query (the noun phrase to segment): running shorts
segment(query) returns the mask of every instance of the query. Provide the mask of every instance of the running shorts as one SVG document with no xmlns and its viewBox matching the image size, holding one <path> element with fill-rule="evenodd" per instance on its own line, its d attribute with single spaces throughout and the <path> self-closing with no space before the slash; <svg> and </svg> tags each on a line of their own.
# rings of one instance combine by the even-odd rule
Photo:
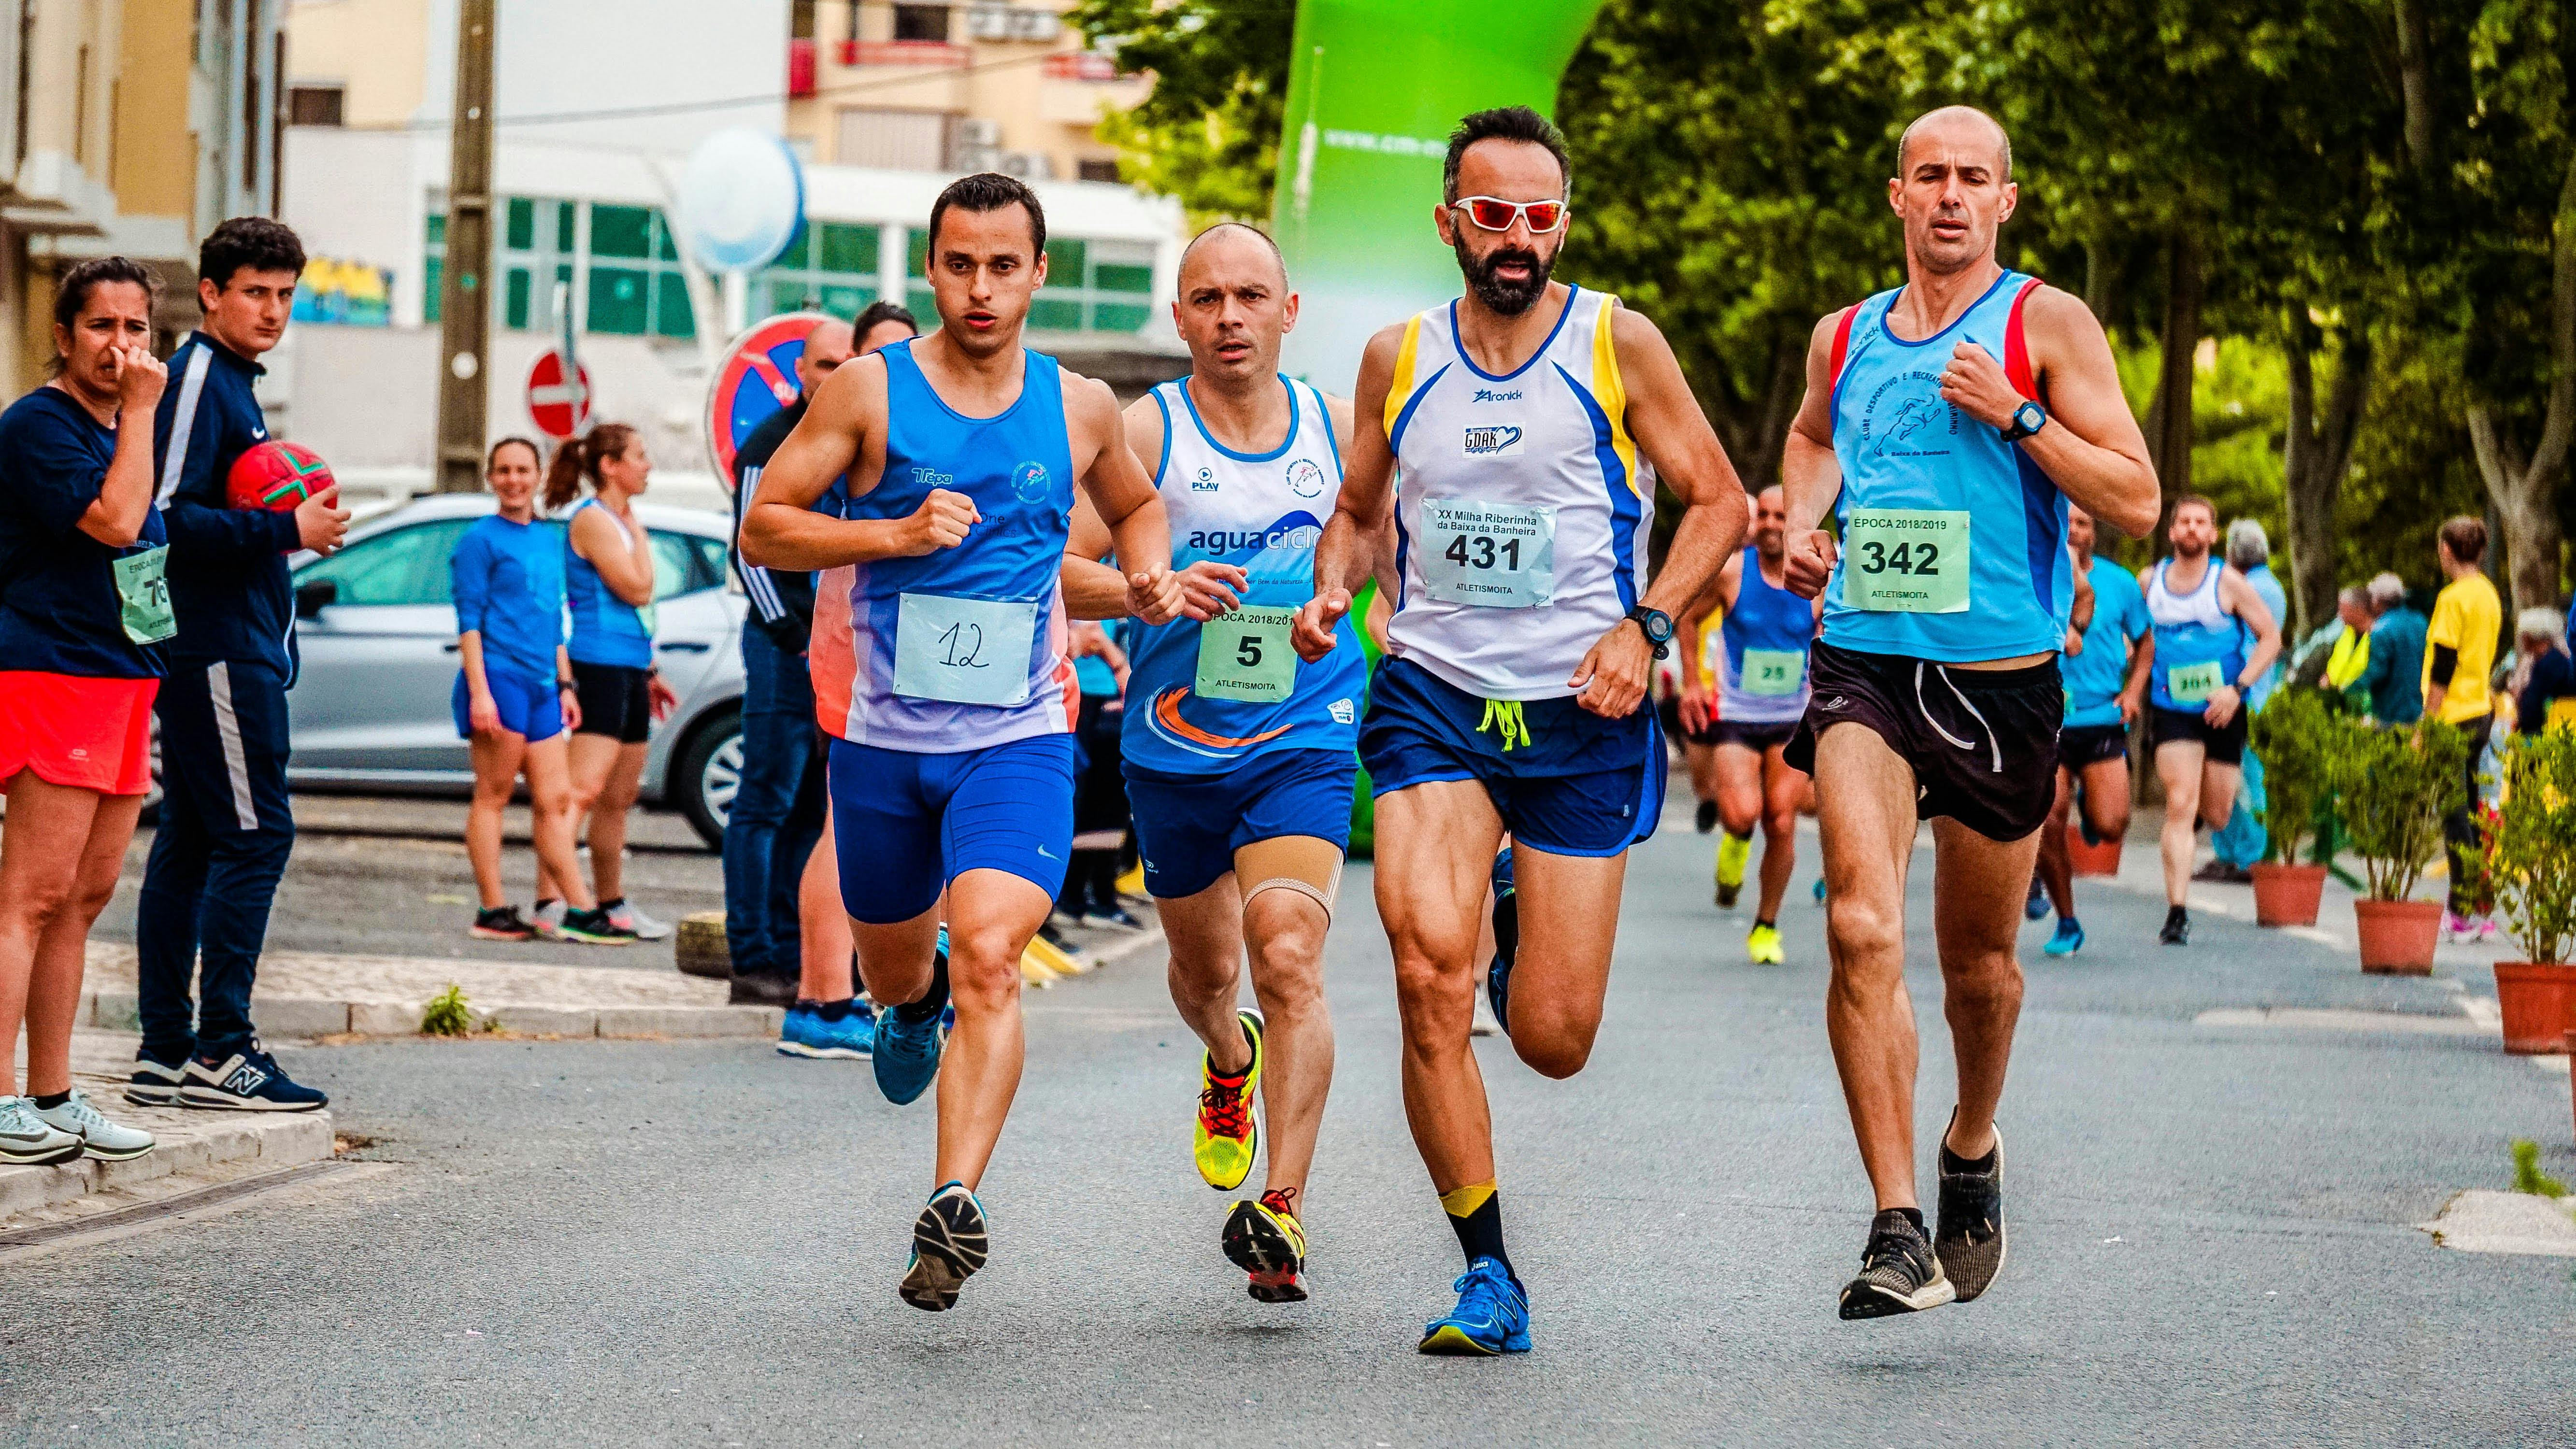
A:
<svg viewBox="0 0 2576 1449">
<path fill-rule="evenodd" d="M 2241 765 L 2248 734 L 2248 711 L 2241 705 L 2226 727 L 2212 727 L 2199 710 L 2172 710 L 2150 706 L 2149 733 L 2151 751 L 2173 742 L 2197 743 L 2205 747 L 2205 762 L 2233 766 Z"/>
<path fill-rule="evenodd" d="M 625 745 L 647 742 L 652 724 L 647 670 L 638 667 L 587 663 L 572 661 L 580 719 L 575 733 L 609 737 Z"/>
<path fill-rule="evenodd" d="M 2093 726 L 2064 726 L 2060 732 L 2059 755 L 2061 765 L 2069 770 L 2080 771 L 2094 764 L 2126 757 L 2129 741 L 2128 726 L 2120 724 Z"/>
<path fill-rule="evenodd" d="M 858 745 L 835 737 L 829 741 L 828 781 L 842 894 L 847 914 L 865 924 L 886 925 L 914 919 L 932 907 L 947 884 L 969 870 L 997 869 L 1030 881 L 1053 899 L 1062 888 L 1073 835 L 1075 737 L 1055 732 L 976 750 L 932 754 Z"/>
<path fill-rule="evenodd" d="M 154 678 L 86 677 L 35 671 L 0 671 L 0 784 L 28 769 L 50 784 L 117 796 L 146 794 L 151 784 L 150 734 L 153 702 L 161 680 Z"/>
<path fill-rule="evenodd" d="M 1851 723 L 1871 729 L 1912 769 L 1918 788 L 1917 819 L 1946 816 L 1993 840 L 2018 841 L 2039 828 L 2052 810 L 2064 698 L 2056 659 L 2009 670 L 1970 670 L 1905 656 L 1863 653 L 1819 641 L 1811 653 L 1813 690 L 1807 713 L 1786 751 L 1787 764 L 1813 775 L 1818 737 L 1836 724 Z"/>
<path fill-rule="evenodd" d="M 1711 732 L 1712 743 L 1721 746 L 1734 745 L 1762 754 L 1776 747 L 1784 747 L 1794 735 L 1800 722 L 1742 723 L 1720 719 Z"/>
<path fill-rule="evenodd" d="M 1438 781 L 1471 780 L 1481 783 L 1515 842 L 1549 854 L 1592 857 L 1616 856 L 1652 834 L 1662 806 L 1667 764 L 1655 711 L 1643 707 L 1618 720 L 1592 714 L 1570 697 L 1514 702 L 1487 701 L 1449 684 L 1408 660 L 1391 659 L 1378 669 L 1359 737 L 1359 760 L 1370 771 L 1374 796 Z"/>
<path fill-rule="evenodd" d="M 1668 696 L 1658 703 L 1657 714 L 1661 728 L 1668 738 L 1677 737 L 1691 745 L 1712 746 L 1720 741 L 1714 721 L 1707 726 L 1695 729 L 1688 727 L 1681 719 L 1678 696 Z"/>
<path fill-rule="evenodd" d="M 560 690 L 554 677 L 528 676 L 486 666 L 486 681 L 500 716 L 501 728 L 533 743 L 552 739 L 563 731 Z M 459 739 L 472 738 L 470 690 L 465 674 L 460 670 L 453 689 L 451 707 Z"/>
<path fill-rule="evenodd" d="M 1173 775 L 1128 765 L 1124 774 L 1148 893 L 1160 900 L 1198 895 L 1234 868 L 1234 852 L 1256 841 L 1294 835 L 1321 838 L 1347 854 L 1357 767 L 1354 756 L 1329 749 L 1286 749 L 1263 753 L 1223 775 Z"/>
</svg>

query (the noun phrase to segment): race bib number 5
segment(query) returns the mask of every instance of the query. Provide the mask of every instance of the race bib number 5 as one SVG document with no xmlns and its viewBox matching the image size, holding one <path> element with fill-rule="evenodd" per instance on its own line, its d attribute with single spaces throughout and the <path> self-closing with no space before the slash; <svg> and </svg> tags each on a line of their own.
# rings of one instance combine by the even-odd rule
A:
<svg viewBox="0 0 2576 1449">
<path fill-rule="evenodd" d="M 1030 662 L 1034 646 L 1037 605 L 1029 601 L 988 601 L 929 594 L 904 593 L 900 596 L 893 691 L 900 696 L 948 702 L 1006 706 L 1020 704 L 1029 697 Z"/>
<path fill-rule="evenodd" d="M 1969 552 L 1971 515 L 1967 510 L 1849 509 L 1844 519 L 1842 547 L 1845 605 L 1860 610 L 1935 613 L 1965 612 L 1970 606 Z"/>
<path fill-rule="evenodd" d="M 1200 697 L 1250 703 L 1277 703 L 1288 698 L 1294 686 L 1298 663 L 1289 641 L 1294 609 L 1245 607 L 1201 624 L 1194 689 Z"/>
<path fill-rule="evenodd" d="M 1426 552 L 1424 561 L 1427 592 L 1434 600 L 1485 607 L 1518 608 L 1545 605 L 1553 595 L 1553 508 L 1428 497 L 1421 502 Z"/>
</svg>

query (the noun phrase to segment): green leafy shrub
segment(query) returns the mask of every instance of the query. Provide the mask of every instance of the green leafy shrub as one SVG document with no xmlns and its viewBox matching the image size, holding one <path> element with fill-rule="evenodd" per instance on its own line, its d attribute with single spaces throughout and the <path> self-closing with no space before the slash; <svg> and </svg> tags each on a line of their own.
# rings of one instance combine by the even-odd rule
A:
<svg viewBox="0 0 2576 1449">
<path fill-rule="evenodd" d="M 2539 1168 L 2539 1147 L 2534 1141 L 2517 1139 L 2510 1145 L 2515 1169 L 2515 1191 L 2523 1193 L 2555 1198 L 2568 1195 L 2565 1184 L 2542 1173 Z"/>
<path fill-rule="evenodd" d="M 2386 902 L 2409 899 L 2424 870 L 2443 850 L 2442 817 L 2466 800 L 2468 737 L 2458 728 L 2426 719 L 2411 727 L 2381 728 L 2360 720 L 2345 720 L 2333 731 L 2327 768 L 2348 845 L 2362 861 L 2370 898 Z"/>
<path fill-rule="evenodd" d="M 445 990 L 426 1004 L 419 1029 L 425 1035 L 459 1037 L 468 1035 L 472 1029 L 472 1016 L 467 999 L 458 984 L 450 983 Z"/>
<path fill-rule="evenodd" d="M 2320 808 L 2331 794 L 2326 765 L 2337 730 L 2336 716 L 2325 695 L 2312 689 L 2288 688 L 2277 693 L 2249 722 L 2249 743 L 2261 762 L 2266 805 L 2260 814 L 2269 838 L 2267 860 L 2295 864 L 2302 840 L 2315 834 Z"/>
<path fill-rule="evenodd" d="M 2576 731 L 2554 729 L 2538 736 L 2517 736 L 2506 743 L 2503 764 L 2505 796 L 2487 818 L 2486 849 L 2480 865 L 2514 939 L 2531 962 L 2566 963 L 2576 959 Z"/>
</svg>

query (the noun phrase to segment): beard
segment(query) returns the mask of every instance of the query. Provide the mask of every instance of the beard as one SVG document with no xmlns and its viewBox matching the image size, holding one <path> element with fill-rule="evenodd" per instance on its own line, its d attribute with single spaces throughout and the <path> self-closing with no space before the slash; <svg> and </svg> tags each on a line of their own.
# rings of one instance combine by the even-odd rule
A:
<svg viewBox="0 0 2576 1449">
<path fill-rule="evenodd" d="M 1454 244 L 1459 264 L 1471 291 L 1483 305 L 1502 316 L 1517 316 L 1529 310 L 1546 291 L 1554 258 L 1542 258 L 1533 251 L 1509 246 L 1478 260 L 1470 250 L 1462 228 Z M 1505 282 L 1495 275 L 1498 266 L 1515 262 L 1528 268 L 1529 276 L 1522 282 Z"/>
</svg>

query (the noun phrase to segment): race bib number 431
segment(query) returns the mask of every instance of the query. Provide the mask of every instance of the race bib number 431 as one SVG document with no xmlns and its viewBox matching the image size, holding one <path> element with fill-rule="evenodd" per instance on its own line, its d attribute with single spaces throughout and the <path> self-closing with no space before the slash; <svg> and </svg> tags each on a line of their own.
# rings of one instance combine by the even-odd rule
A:
<svg viewBox="0 0 2576 1449">
<path fill-rule="evenodd" d="M 1845 605 L 1860 610 L 1935 613 L 1965 612 L 1970 606 L 1970 514 L 1967 510 L 1852 509 L 1844 517 L 1842 548 Z"/>
<path fill-rule="evenodd" d="M 1553 592 L 1553 508 L 1427 497 L 1422 502 L 1425 578 L 1428 595 L 1438 601 L 1499 608 L 1535 607 L 1550 602 Z"/>
</svg>

